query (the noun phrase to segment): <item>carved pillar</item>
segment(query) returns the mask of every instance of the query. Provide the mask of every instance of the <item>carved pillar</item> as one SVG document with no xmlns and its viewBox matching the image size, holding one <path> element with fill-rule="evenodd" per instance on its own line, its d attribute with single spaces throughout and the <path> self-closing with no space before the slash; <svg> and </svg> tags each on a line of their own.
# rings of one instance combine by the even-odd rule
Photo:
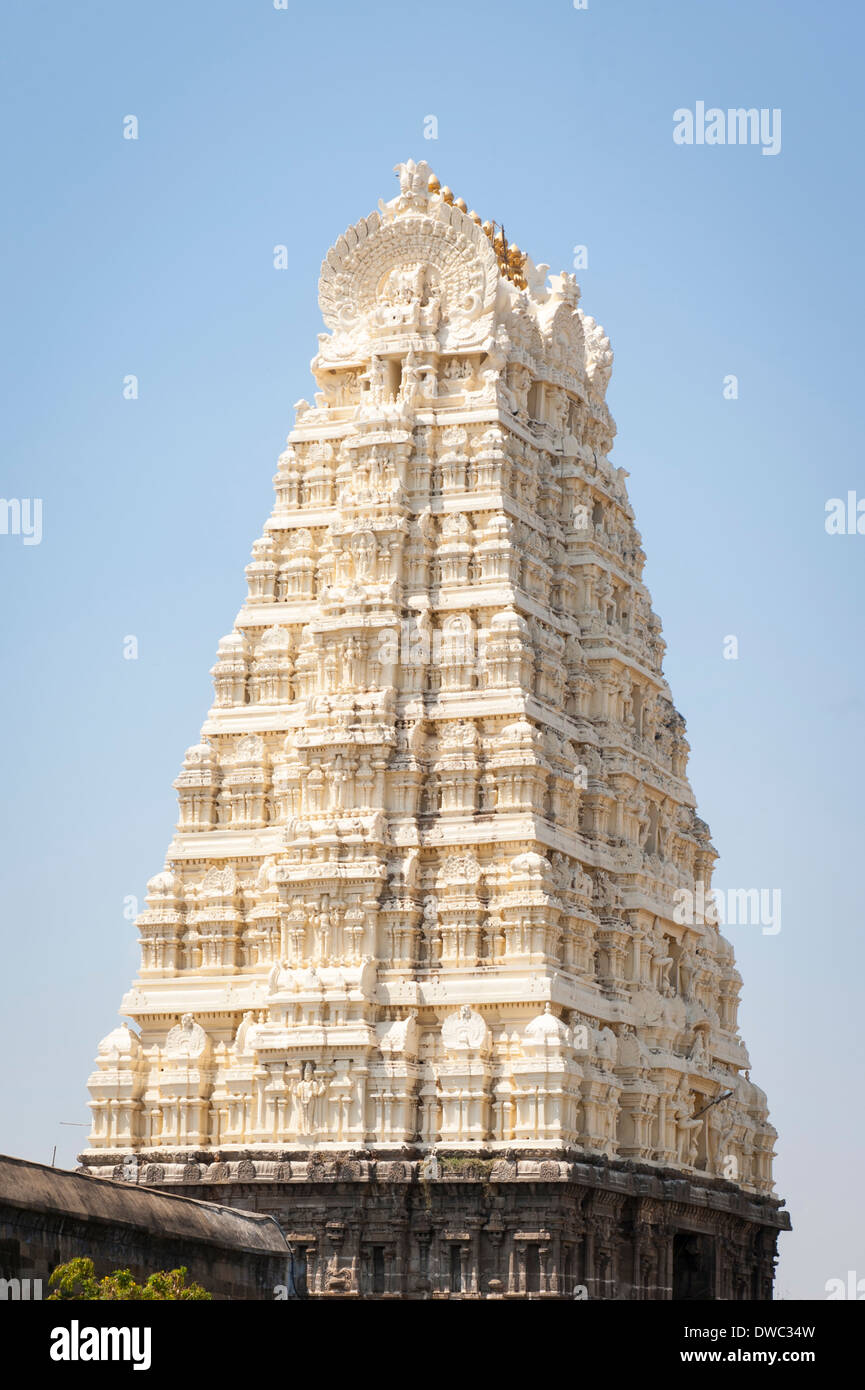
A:
<svg viewBox="0 0 865 1390">
<path fill-rule="evenodd" d="M 516 1291 L 521 1297 L 525 1297 L 527 1290 L 526 1263 L 526 1249 L 525 1242 L 521 1241 L 516 1243 L 516 1252 L 517 1272 Z"/>
<path fill-rule="evenodd" d="M 386 1292 L 396 1296 L 402 1296 L 405 1292 L 406 1263 L 404 1249 L 404 1239 L 397 1239 L 394 1244 L 389 1268 L 386 1274 Z"/>
<path fill-rule="evenodd" d="M 310 1294 L 321 1293 L 321 1272 L 317 1256 L 317 1246 L 314 1242 L 305 1246 L 306 1262 L 306 1279 L 307 1289 Z"/>
<path fill-rule="evenodd" d="M 594 1224 L 590 1218 L 587 1226 L 583 1246 L 584 1263 L 583 1268 L 583 1281 L 587 1287 L 589 1298 L 593 1299 L 597 1297 L 595 1257 L 595 1231 Z"/>
<path fill-rule="evenodd" d="M 444 1291 L 442 1283 L 441 1258 L 443 1244 L 441 1231 L 437 1229 L 433 1234 L 431 1244 L 431 1285 L 433 1294 L 440 1294 Z"/>
<path fill-rule="evenodd" d="M 664 1300 L 672 1300 L 673 1292 L 673 1276 L 674 1242 L 675 1228 L 667 1224 L 659 1228 L 658 1235 L 659 1253 L 657 1298 Z"/>
<path fill-rule="evenodd" d="M 415 1234 L 417 1254 L 416 1275 L 416 1285 L 418 1290 L 427 1297 L 434 1289 L 430 1275 L 430 1258 L 432 1235 L 431 1230 L 419 1230 Z"/>
<path fill-rule="evenodd" d="M 539 1293 L 544 1294 L 551 1292 L 551 1258 L 549 1245 L 539 1245 L 538 1253 L 539 1273 Z"/>
<path fill-rule="evenodd" d="M 350 1269 L 351 1273 L 350 1284 L 351 1289 L 354 1293 L 359 1295 L 360 1291 L 361 1258 L 361 1233 L 362 1229 L 359 1224 L 352 1232 L 350 1255 Z"/>
<path fill-rule="evenodd" d="M 632 1298 L 636 1301 L 641 1301 L 643 1297 L 642 1281 L 643 1253 L 644 1246 L 650 1234 L 650 1227 L 646 1221 L 638 1221 L 634 1223 L 633 1234 Z"/>
<path fill-rule="evenodd" d="M 612 1296 L 611 1291 L 613 1279 L 613 1254 L 607 1242 L 599 1242 L 596 1257 L 598 1274 L 599 1298 L 606 1299 Z"/>
<path fill-rule="evenodd" d="M 553 1297 L 558 1297 L 562 1291 L 561 1265 L 562 1251 L 561 1235 L 556 1231 L 552 1237 L 549 1249 L 549 1256 L 547 1276 L 548 1280 L 548 1291 Z"/>
<path fill-rule="evenodd" d="M 469 1291 L 473 1296 L 477 1296 L 479 1292 L 480 1282 L 481 1240 L 480 1230 L 475 1230 L 470 1247 L 469 1274 Z"/>
<path fill-rule="evenodd" d="M 650 1235 L 641 1257 L 641 1287 L 640 1298 L 652 1301 L 656 1298 L 656 1290 L 660 1257 L 658 1247 L 658 1241 L 654 1229 L 650 1227 Z"/>
</svg>

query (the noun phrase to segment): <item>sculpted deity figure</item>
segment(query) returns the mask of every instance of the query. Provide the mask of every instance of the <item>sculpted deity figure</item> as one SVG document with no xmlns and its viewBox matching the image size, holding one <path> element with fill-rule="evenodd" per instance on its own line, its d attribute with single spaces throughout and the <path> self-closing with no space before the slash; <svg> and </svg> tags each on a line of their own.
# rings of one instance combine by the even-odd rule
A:
<svg viewBox="0 0 865 1390">
<path fill-rule="evenodd" d="M 672 1108 L 676 1126 L 676 1138 L 678 1159 L 681 1164 L 693 1166 L 698 1155 L 698 1133 L 703 1124 L 703 1117 L 694 1117 L 692 1099 L 684 1077 L 673 1099 Z"/>
<path fill-rule="evenodd" d="M 680 957 L 678 964 L 679 991 L 686 999 L 691 997 L 694 978 L 699 965 L 697 958 L 693 950 L 686 944 Z"/>
<path fill-rule="evenodd" d="M 580 666 L 585 663 L 585 655 L 584 650 L 576 634 L 570 633 L 567 638 L 565 649 L 565 659 L 569 665 Z"/>
<path fill-rule="evenodd" d="M 421 265 L 409 268 L 395 267 L 388 278 L 387 289 L 391 302 L 407 304 L 422 297 L 425 280 L 425 271 Z"/>
<path fill-rule="evenodd" d="M 437 395 L 438 385 L 436 367 L 428 362 L 419 368 L 420 392 L 429 398 L 435 398 Z"/>
<path fill-rule="evenodd" d="M 457 358 L 449 358 L 445 361 L 442 371 L 443 379 L 447 382 L 460 381 L 470 375 L 470 367 L 463 359 Z"/>
<path fill-rule="evenodd" d="M 608 571 L 603 568 L 597 587 L 598 606 L 602 615 L 609 622 L 611 618 L 612 603 L 614 588 Z"/>
<path fill-rule="evenodd" d="M 333 924 L 333 918 L 326 905 L 318 915 L 316 922 L 318 937 L 319 956 L 321 961 L 326 963 L 330 958 L 332 944 Z"/>
<path fill-rule="evenodd" d="M 465 1046 L 471 1046 L 472 1040 L 472 1012 L 469 1005 L 464 1005 L 460 1008 L 459 1015 L 459 1021 L 454 1034 L 456 1041 Z"/>
<path fill-rule="evenodd" d="M 283 960 L 274 964 L 268 977 L 269 992 L 272 994 L 292 989 L 294 984 L 294 977 L 287 961 Z"/>
<path fill-rule="evenodd" d="M 518 404 L 516 397 L 507 384 L 506 375 L 511 346 L 507 332 L 502 325 L 495 338 L 487 344 L 487 355 L 481 365 L 480 374 L 483 385 L 483 397 L 493 401 L 500 400 L 501 404 L 513 414 L 517 414 Z"/>
<path fill-rule="evenodd" d="M 714 1158 L 714 1169 L 719 1175 L 724 1176 L 724 1165 L 729 1158 L 734 1156 L 732 1149 L 734 1135 L 738 1125 L 739 1117 L 732 1097 L 728 1096 L 720 1101 L 715 1108 L 713 1118 L 715 1135 Z"/>
<path fill-rule="evenodd" d="M 438 286 L 429 286 L 421 313 L 421 328 L 429 333 L 436 330 L 440 322 L 442 311 L 442 299 L 441 292 Z"/>
<path fill-rule="evenodd" d="M 428 187 L 431 170 L 426 161 L 415 162 L 412 158 L 407 161 L 396 164 L 393 171 L 398 174 L 401 195 L 415 195 L 425 199 L 428 192 Z"/>
<path fill-rule="evenodd" d="M 689 1060 L 696 1065 L 705 1065 L 709 1060 L 706 1047 L 705 1034 L 704 1030 L 700 1029 L 696 1033 L 694 1041 L 689 1054 Z"/>
<path fill-rule="evenodd" d="M 386 390 L 387 374 L 385 365 L 380 357 L 373 355 L 366 373 L 364 374 L 368 387 L 368 393 L 373 401 L 380 402 L 383 398 Z"/>
<path fill-rule="evenodd" d="M 183 1013 L 180 1024 L 174 1026 L 169 1032 L 166 1039 L 165 1049 L 166 1055 L 178 1057 L 198 1057 L 204 1050 L 207 1043 L 207 1036 L 202 1027 L 195 1022 L 192 1013 Z"/>
<path fill-rule="evenodd" d="M 357 636 L 351 635 L 346 643 L 345 652 L 345 657 L 349 687 L 353 690 L 362 689 L 364 674 L 363 646 Z"/>
<path fill-rule="evenodd" d="M 303 1065 L 302 1077 L 296 1084 L 294 1090 L 297 1115 L 297 1133 L 304 1136 L 313 1136 L 316 1132 L 316 1105 L 319 1098 L 324 1095 L 327 1088 L 325 1081 L 316 1081 L 314 1077 L 314 1063 L 306 1061 Z"/>
<path fill-rule="evenodd" d="M 456 1040 L 465 1047 L 471 1047 L 471 1007 L 468 1003 L 463 1005 L 459 1012 L 459 1022 L 456 1028 Z"/>
<path fill-rule="evenodd" d="M 667 938 L 660 932 L 653 937 L 651 948 L 651 965 L 653 982 L 659 993 L 665 994 L 668 986 L 668 975 L 669 969 L 672 964 L 672 958 L 669 954 Z"/>
<path fill-rule="evenodd" d="M 442 1037 L 446 1048 L 453 1051 L 474 1050 L 482 1049 L 488 1044 L 490 1036 L 488 1027 L 482 1016 L 473 1010 L 470 1005 L 464 1003 L 456 1014 L 450 1014 L 445 1020 L 442 1027 Z"/>
<path fill-rule="evenodd" d="M 254 1027 L 255 1016 L 254 1011 L 248 1010 L 244 1012 L 242 1020 L 238 1027 L 234 1043 L 234 1051 L 239 1056 L 244 1055 L 247 1051 L 247 1038 L 252 1027 Z"/>
<path fill-rule="evenodd" d="M 332 693 L 336 691 L 338 684 L 338 673 L 339 667 L 337 653 L 330 647 L 325 654 L 323 665 L 323 671 L 325 687 L 327 691 Z"/>
<path fill-rule="evenodd" d="M 394 267 L 387 276 L 379 292 L 379 300 L 374 317 L 379 326 L 387 328 L 408 328 L 423 331 L 434 331 L 439 323 L 441 308 L 441 296 L 439 288 L 432 280 L 433 273 L 424 263 L 410 266 L 400 265 Z"/>
<path fill-rule="evenodd" d="M 403 361 L 400 395 L 405 405 L 411 406 L 420 392 L 421 382 L 421 369 L 418 367 L 414 350 L 410 348 Z"/>
<path fill-rule="evenodd" d="M 371 579 L 376 552 L 374 538 L 370 532 L 362 531 L 356 534 L 352 541 L 355 578 L 359 580 Z"/>
</svg>

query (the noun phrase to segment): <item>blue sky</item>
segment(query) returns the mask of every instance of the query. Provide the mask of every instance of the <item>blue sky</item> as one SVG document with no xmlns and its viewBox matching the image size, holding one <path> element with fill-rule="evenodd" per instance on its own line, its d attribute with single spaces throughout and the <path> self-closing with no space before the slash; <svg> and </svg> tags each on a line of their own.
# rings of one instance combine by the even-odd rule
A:
<svg viewBox="0 0 865 1390">
<path fill-rule="evenodd" d="M 865 536 L 825 534 L 825 501 L 865 487 L 862 459 L 862 15 L 850 4 L 592 0 L 584 12 L 565 1 L 314 6 L 258 0 L 229 3 L 12 3 L 2 23 L 3 247 L 2 496 L 43 499 L 42 544 L 1 534 L 4 806 L 0 856 L 6 968 L 1 1000 L 4 1079 L 0 1150 L 70 1165 L 87 1132 L 59 1122 L 87 1122 L 85 1077 L 138 961 L 123 905 L 161 866 L 176 814 L 171 781 L 211 702 L 209 669 L 244 595 L 243 566 L 271 506 L 273 469 L 298 399 L 313 390 L 308 368 L 321 326 L 315 290 L 321 258 L 345 227 L 396 191 L 395 161 L 426 158 L 443 181 L 552 270 L 571 267 L 576 244 L 588 247 L 582 304 L 609 332 L 616 355 L 609 399 L 620 430 L 612 461 L 624 467 L 648 559 L 646 575 L 668 644 L 666 672 L 692 742 L 691 779 L 719 851 L 718 885 L 782 889 L 782 932 L 729 928 L 745 983 L 739 1021 L 780 1135 L 776 1173 L 796 1230 L 783 1239 L 778 1294 L 819 1299 L 827 1279 L 865 1270 L 860 1194 L 863 952 L 860 892 L 863 677 L 861 606 Z M 676 146 L 672 113 L 695 105 L 781 109 L 782 152 L 771 158 L 754 146 Z M 288 247 L 290 269 L 273 269 L 274 245 Z M 123 400 L 125 375 L 139 377 L 139 399 Z M 139 117 L 139 140 L 122 139 L 128 114 Z M 138 638 L 139 660 L 123 660 L 123 638 Z M 739 637 L 739 659 L 723 659 L 728 634 Z M 438 119 L 438 139 L 423 139 L 426 116 Z M 728 374 L 738 377 L 738 399 L 722 394 Z"/>
</svg>

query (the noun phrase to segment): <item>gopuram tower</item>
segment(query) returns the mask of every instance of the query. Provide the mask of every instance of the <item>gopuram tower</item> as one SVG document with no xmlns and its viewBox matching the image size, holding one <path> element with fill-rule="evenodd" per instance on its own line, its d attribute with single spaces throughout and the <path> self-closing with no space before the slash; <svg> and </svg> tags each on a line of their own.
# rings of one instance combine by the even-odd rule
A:
<svg viewBox="0 0 865 1390">
<path fill-rule="evenodd" d="M 662 630 L 641 577 L 644 559 L 621 469 L 609 463 L 615 428 L 604 399 L 613 357 L 604 331 L 581 311 L 573 275 L 551 275 L 439 184 L 425 163 L 398 165 L 399 194 L 339 237 L 323 262 L 318 295 L 326 327 L 313 362 L 314 405 L 302 400 L 275 478 L 276 503 L 247 568 L 248 596 L 214 664 L 215 703 L 177 778 L 179 825 L 138 920 L 142 968 L 121 1008 L 128 1019 L 102 1040 L 90 1084 L 93 1126 L 83 1170 L 275 1214 L 293 1244 L 298 1289 L 316 1297 L 697 1299 L 770 1299 L 777 1231 L 790 1225 L 771 1184 L 775 1135 L 736 1026 L 740 976 L 712 914 L 687 910 L 709 896 L 715 853 L 686 776 L 688 741 L 662 672 Z"/>
</svg>

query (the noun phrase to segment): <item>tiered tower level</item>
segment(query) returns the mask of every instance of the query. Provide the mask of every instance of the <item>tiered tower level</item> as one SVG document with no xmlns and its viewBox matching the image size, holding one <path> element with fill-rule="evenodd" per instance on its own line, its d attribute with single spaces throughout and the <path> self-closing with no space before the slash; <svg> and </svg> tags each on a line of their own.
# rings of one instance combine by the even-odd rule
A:
<svg viewBox="0 0 865 1390">
<path fill-rule="evenodd" d="M 720 1179 L 720 1188 L 768 1200 L 775 1134 L 736 1025 L 740 982 L 730 945 L 713 923 L 679 919 L 677 891 L 710 886 L 715 853 L 686 776 L 688 743 L 661 669 L 665 642 L 642 577 L 644 557 L 621 469 L 608 462 L 616 429 L 604 399 L 613 357 L 604 330 L 581 310 L 575 278 L 534 263 L 412 161 L 398 167 L 400 193 L 340 237 L 323 262 L 318 295 L 326 326 L 313 361 L 314 405 L 302 400 L 275 478 L 276 503 L 247 568 L 248 597 L 216 656 L 214 706 L 176 781 L 181 813 L 164 870 L 150 881 L 140 929 L 141 973 L 121 1006 L 140 1031 L 121 1025 L 102 1042 L 90 1086 L 94 1119 L 86 1167 L 122 1176 L 165 1182 L 310 1180 L 343 1157 L 343 1175 L 417 1179 L 474 1154 L 499 1178 L 566 1176 L 568 1161 Z"/>
</svg>

